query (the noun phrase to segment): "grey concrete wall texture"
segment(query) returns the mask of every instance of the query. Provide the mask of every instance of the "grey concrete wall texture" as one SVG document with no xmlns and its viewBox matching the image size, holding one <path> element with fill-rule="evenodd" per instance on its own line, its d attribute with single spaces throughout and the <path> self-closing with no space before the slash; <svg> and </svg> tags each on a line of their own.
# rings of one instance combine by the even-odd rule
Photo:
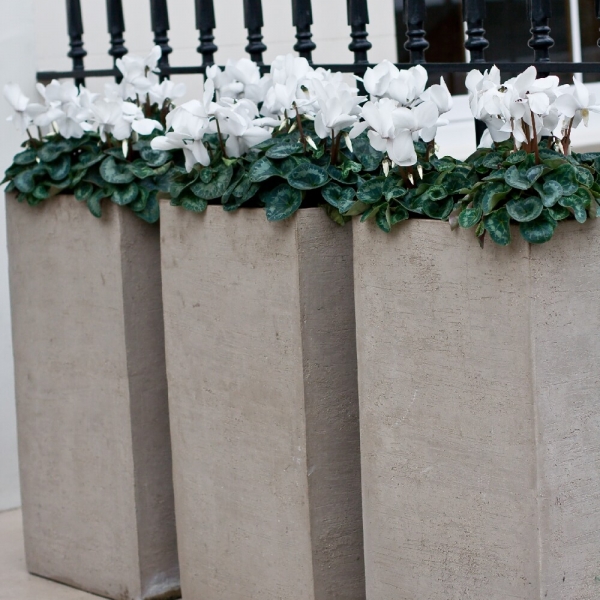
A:
<svg viewBox="0 0 600 600">
<path fill-rule="evenodd" d="M 262 209 L 243 209 L 231 214 L 211 206 L 202 216 L 178 209 L 163 209 L 161 241 L 164 307 L 176 509 L 183 595 L 186 600 L 365 600 L 360 487 L 360 462 L 352 262 L 352 230 L 332 224 L 320 209 L 304 209 L 286 222 L 268 223 Z"/>
<path fill-rule="evenodd" d="M 145 600 L 178 597 L 179 581 L 173 500 L 160 269 L 160 236 L 158 226 L 147 225 L 132 213 L 105 202 L 103 219 L 95 219 L 83 204 L 63 195 L 33 208 L 7 197 L 8 240 L 24 529 L 27 565 L 31 572 L 107 597 L 122 600 Z"/>
<path fill-rule="evenodd" d="M 507 600 L 597 600 L 600 546 L 600 371 L 600 268 L 596 257 L 600 240 L 598 223 L 562 223 L 550 243 L 530 247 L 514 229 L 512 246 L 502 249 L 489 241 L 481 251 L 472 231 L 451 232 L 445 223 L 413 219 L 386 236 L 370 225 L 354 224 L 354 253 L 367 597 L 371 600 Z"/>
</svg>

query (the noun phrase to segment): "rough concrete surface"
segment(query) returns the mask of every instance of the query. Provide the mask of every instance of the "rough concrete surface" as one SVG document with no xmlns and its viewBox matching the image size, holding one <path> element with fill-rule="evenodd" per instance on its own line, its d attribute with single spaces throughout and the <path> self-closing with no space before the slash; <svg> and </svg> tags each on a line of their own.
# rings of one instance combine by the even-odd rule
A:
<svg viewBox="0 0 600 600">
<path fill-rule="evenodd" d="M 512 246 L 503 249 L 488 241 L 482 251 L 471 231 L 450 232 L 446 223 L 412 219 L 388 236 L 363 223 L 354 225 L 354 254 L 367 596 L 370 600 L 534 600 L 597 600 L 600 570 L 600 419 L 598 409 L 600 378 L 597 366 L 600 358 L 600 268 L 595 256 L 599 241 L 597 224 L 562 223 L 548 245 L 529 246 L 514 229 Z"/>
<path fill-rule="evenodd" d="M 161 293 L 159 228 L 142 222 L 133 213 L 105 202 L 103 219 L 92 218 L 85 205 L 63 195 L 34 208 L 7 198 L 8 235 L 20 464 L 27 568 L 33 573 L 118 600 L 178 597 L 178 569 L 174 518 Z"/>
<path fill-rule="evenodd" d="M 320 209 L 304 209 L 287 222 L 267 223 L 263 210 L 243 209 L 231 215 L 211 206 L 202 216 L 181 210 L 163 210 L 161 241 L 169 397 L 173 446 L 175 501 L 184 600 L 365 600 L 362 537 L 359 442 L 352 265 L 352 230 L 332 224 Z"/>
</svg>

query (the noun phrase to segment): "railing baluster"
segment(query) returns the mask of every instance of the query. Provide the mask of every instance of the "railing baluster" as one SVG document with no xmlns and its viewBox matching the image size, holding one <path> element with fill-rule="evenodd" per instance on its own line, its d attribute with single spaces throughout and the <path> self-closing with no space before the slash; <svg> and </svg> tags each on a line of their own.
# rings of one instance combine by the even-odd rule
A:
<svg viewBox="0 0 600 600">
<path fill-rule="evenodd" d="M 404 0 L 404 18 L 407 29 L 406 34 L 407 40 L 403 47 L 410 52 L 410 63 L 421 63 L 425 62 L 425 51 L 429 48 L 429 44 L 425 38 L 426 32 L 423 27 L 425 19 L 426 9 L 425 0 Z"/>
<path fill-rule="evenodd" d="M 467 25 L 466 33 L 467 37 L 465 44 L 466 49 L 470 52 L 470 63 L 485 62 L 485 50 L 489 47 L 489 43 L 485 36 L 485 30 L 483 26 L 486 13 L 485 0 L 463 0 L 463 18 Z"/>
<path fill-rule="evenodd" d="M 72 61 L 74 71 L 84 71 L 84 58 L 87 54 L 83 46 L 83 42 L 82 35 L 84 34 L 80 0 L 66 0 L 68 33 L 70 41 L 70 49 L 68 56 Z M 76 76 L 75 81 L 76 85 L 85 85 L 85 80 L 83 76 Z"/>
<path fill-rule="evenodd" d="M 267 49 L 266 45 L 262 42 L 263 36 L 261 31 L 264 24 L 261 0 L 244 0 L 244 20 L 245 26 L 248 31 L 248 44 L 245 49 L 253 61 L 260 65 L 264 64 L 263 61 L 263 54 Z"/>
<path fill-rule="evenodd" d="M 151 26 L 154 33 L 154 43 L 162 48 L 162 55 L 158 65 L 161 69 L 169 66 L 169 54 L 173 51 L 169 44 L 168 32 L 170 28 L 167 3 L 167 0 L 150 0 L 151 14 Z"/>
<path fill-rule="evenodd" d="M 108 52 L 113 58 L 115 63 L 117 59 L 122 58 L 128 51 L 124 44 L 125 41 L 123 36 L 125 27 L 122 4 L 122 0 L 106 0 L 107 12 L 108 33 L 110 34 L 110 42 L 111 46 Z M 122 78 L 116 75 L 117 83 Z"/>
<path fill-rule="evenodd" d="M 213 0 L 196 0 L 195 4 L 196 10 L 196 28 L 199 32 L 199 38 L 200 44 L 196 50 L 202 55 L 202 64 L 207 66 L 214 64 L 214 53 L 219 49 L 214 43 L 214 38 L 213 31 L 216 27 L 216 23 Z"/>
<path fill-rule="evenodd" d="M 296 36 L 297 42 L 294 46 L 294 50 L 302 57 L 306 58 L 310 62 L 312 62 L 312 52 L 316 49 L 316 45 L 312 40 L 311 25 L 313 24 L 311 0 L 292 0 L 293 20 L 293 24 L 296 29 Z"/>
<path fill-rule="evenodd" d="M 368 64 L 367 52 L 372 48 L 372 44 L 367 40 L 368 34 L 365 26 L 369 23 L 368 5 L 367 0 L 347 0 L 348 24 L 351 28 L 351 34 L 352 41 L 348 47 L 354 54 L 354 64 L 359 65 Z"/>
<path fill-rule="evenodd" d="M 551 16 L 551 0 L 528 0 L 529 10 L 531 22 L 531 32 L 532 36 L 528 43 L 529 47 L 534 50 L 534 58 L 535 62 L 550 62 L 549 49 L 554 45 L 554 41 L 550 34 L 549 20 Z"/>
</svg>

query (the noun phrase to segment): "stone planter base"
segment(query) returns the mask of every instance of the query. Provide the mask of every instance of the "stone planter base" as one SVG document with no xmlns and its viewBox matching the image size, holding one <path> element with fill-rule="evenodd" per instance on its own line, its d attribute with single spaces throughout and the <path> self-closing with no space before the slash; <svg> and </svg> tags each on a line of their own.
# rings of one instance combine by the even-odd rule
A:
<svg viewBox="0 0 600 600">
<path fill-rule="evenodd" d="M 159 228 L 142 222 L 133 213 L 105 202 L 103 219 L 92 218 L 85 204 L 63 195 L 34 208 L 6 198 L 21 479 L 27 568 L 33 573 L 117 600 L 144 600 L 178 598 L 179 581 L 174 518 L 161 294 Z"/>
<path fill-rule="evenodd" d="M 364 600 L 358 412 L 352 272 L 352 230 L 331 223 L 321 209 L 304 209 L 286 223 L 268 223 L 262 210 L 245 208 L 231 215 L 212 205 L 202 216 L 177 209 L 163 210 L 161 242 L 169 398 L 173 446 L 175 496 L 183 595 L 186 600 L 330 600 Z"/>
<path fill-rule="evenodd" d="M 598 598 L 600 542 L 600 266 L 600 232 L 598 223 L 562 223 L 550 243 L 530 247 L 514 230 L 512 247 L 501 248 L 488 241 L 482 251 L 471 231 L 451 232 L 445 223 L 412 219 L 388 236 L 369 226 L 354 224 L 354 247 L 367 594 L 368 600 L 485 600 L 590 600 Z"/>
</svg>

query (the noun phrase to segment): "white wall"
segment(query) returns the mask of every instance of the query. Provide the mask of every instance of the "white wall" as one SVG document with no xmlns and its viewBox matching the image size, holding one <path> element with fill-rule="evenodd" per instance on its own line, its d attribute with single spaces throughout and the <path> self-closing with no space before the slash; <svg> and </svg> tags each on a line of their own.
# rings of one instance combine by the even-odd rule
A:
<svg viewBox="0 0 600 600">
<path fill-rule="evenodd" d="M 19 505 L 19 491 L 15 415 L 13 367 L 10 321 L 6 243 L 6 228 L 3 193 L 0 197 L 0 510 L 13 508 Z M 19 82 L 26 94 L 32 97 L 35 91 L 33 0 L 0 0 L 0 12 L 2 19 L 0 30 L 0 83 L 11 81 Z M 1 100 L 0 107 L 0 169 L 2 173 L 11 164 L 13 155 L 18 151 L 22 139 L 11 123 L 6 122 L 6 118 L 11 112 L 7 103 Z"/>
</svg>

